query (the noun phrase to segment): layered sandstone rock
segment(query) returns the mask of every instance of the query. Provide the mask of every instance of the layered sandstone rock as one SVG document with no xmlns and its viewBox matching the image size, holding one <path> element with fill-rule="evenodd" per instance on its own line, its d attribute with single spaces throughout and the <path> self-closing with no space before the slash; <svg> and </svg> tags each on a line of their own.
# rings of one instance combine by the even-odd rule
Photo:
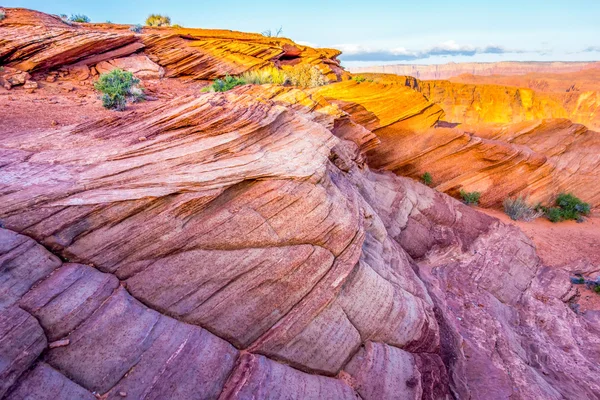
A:
<svg viewBox="0 0 600 400">
<path fill-rule="evenodd" d="M 314 49 L 296 44 L 289 39 L 266 37 L 262 35 L 222 30 L 155 28 L 145 27 L 140 35 L 130 32 L 129 26 L 112 24 L 68 24 L 57 17 L 30 10 L 7 8 L 5 18 L 0 24 L 0 63 L 27 72 L 46 71 L 71 64 L 92 67 L 100 63 L 100 70 L 109 70 L 111 65 L 144 73 L 151 70 L 151 77 L 189 77 L 195 79 L 215 79 L 228 75 L 237 75 L 251 69 L 274 65 L 286 65 L 309 64 L 317 66 L 330 81 L 336 81 L 345 73 L 336 58 L 341 52 L 331 49 Z M 160 71 L 150 64 L 150 59 L 165 71 Z M 142 60 L 143 55 L 148 56 L 149 60 Z"/>
<path fill-rule="evenodd" d="M 397 81 L 347 81 L 310 90 L 276 86 L 243 86 L 226 93 L 194 93 L 131 111 L 92 118 L 83 124 L 37 129 L 4 130 L 0 141 L 0 398 L 147 399 L 435 399 L 468 398 L 574 399 L 599 397 L 600 326 L 598 318 L 573 312 L 568 304 L 575 296 L 567 270 L 543 266 L 531 241 L 516 228 L 465 206 L 442 193 L 397 175 L 438 166 L 433 176 L 443 178 L 449 192 L 463 186 L 485 188 L 483 199 L 532 187 L 543 197 L 556 188 L 574 188 L 582 175 L 590 184 L 597 174 L 596 134 L 567 120 L 527 121 L 509 128 L 487 127 L 476 135 L 449 126 L 444 107 L 430 101 L 417 80 L 399 77 Z M 313 63 L 336 74 L 335 51 L 307 49 L 282 39 L 230 32 L 160 28 L 133 35 L 126 26 L 75 24 L 71 26 L 44 14 L 9 9 L 1 30 L 14 36 L 0 44 L 18 50 L 1 53 L 8 61 L 37 71 L 53 67 L 85 81 L 99 65 L 112 66 L 161 65 L 167 77 L 206 78 L 266 63 Z M 63 33 L 40 43 L 20 36 L 27 27 L 34 39 L 39 33 L 33 27 L 46 25 Z M 102 53 L 92 52 L 91 38 L 129 38 Z M 525 170 L 533 177 L 525 182 L 513 178 Z"/>
<path fill-rule="evenodd" d="M 380 145 L 372 148 L 367 153 L 369 163 L 372 167 L 390 170 L 400 175 L 418 178 L 425 172 L 432 174 L 434 187 L 457 197 L 461 189 L 482 192 L 481 204 L 485 206 L 499 206 L 506 197 L 527 194 L 532 202 L 551 203 L 559 192 L 572 192 L 594 205 L 600 204 L 600 192 L 593 182 L 600 172 L 600 160 L 597 155 L 600 150 L 596 132 L 562 117 L 570 113 L 557 102 L 527 89 L 455 84 L 448 81 L 420 81 L 403 77 L 373 74 L 365 76 L 368 80 L 361 82 L 347 81 L 322 87 L 317 93 L 350 114 L 352 121 L 372 131 L 380 141 Z"/>
<path fill-rule="evenodd" d="M 394 65 L 372 66 L 351 68 L 352 73 L 386 73 L 400 75 L 407 75 L 424 80 L 445 79 L 456 77 L 463 74 L 469 74 L 482 76 L 499 75 L 523 75 L 529 73 L 561 73 L 576 72 L 591 68 L 597 68 L 600 64 L 593 62 L 512 62 L 483 63 L 451 63 L 435 65 L 400 64 Z"/>
<path fill-rule="evenodd" d="M 351 124 L 345 111 L 354 83 L 347 83 L 348 95 L 334 107 L 323 101 L 332 94 L 323 88 L 323 96 L 303 97 L 298 89 L 243 87 L 225 94 L 206 94 L 176 99 L 145 113 L 134 113 L 40 133 L 31 131 L 1 137 L 2 173 L 0 216 L 2 223 L 3 291 L 11 293 L 2 315 L 36 334 L 21 335 L 9 327 L 0 354 L 13 367 L 3 373 L 7 398 L 41 397 L 51 392 L 86 399 L 94 392 L 108 398 L 343 398 L 425 398 L 429 399 L 498 397 L 547 398 L 598 396 L 600 389 L 593 383 L 582 387 L 579 382 L 597 375 L 596 326 L 573 313 L 565 303 L 570 283 L 563 274 L 552 278 L 543 269 L 530 242 L 518 231 L 406 178 L 368 170 L 359 147 L 372 142 L 359 123 Z M 422 103 L 397 119 L 373 118 L 382 110 L 366 101 L 361 122 L 417 125 L 442 115 L 419 94 Z M 559 337 L 537 315 L 552 315 L 558 325 L 577 328 Z M 540 291 L 549 284 L 556 289 L 540 301 Z M 34 242 L 33 238 L 61 257 L 63 262 Z M 45 265 L 31 274 L 31 265 Z"/>
</svg>

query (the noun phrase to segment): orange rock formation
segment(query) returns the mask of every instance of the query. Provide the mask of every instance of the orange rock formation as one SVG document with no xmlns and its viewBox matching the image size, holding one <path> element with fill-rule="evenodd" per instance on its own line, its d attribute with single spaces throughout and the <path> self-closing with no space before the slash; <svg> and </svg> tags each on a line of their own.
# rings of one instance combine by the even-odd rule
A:
<svg viewBox="0 0 600 400">
<path fill-rule="evenodd" d="M 436 65 L 427 65 L 405 64 L 361 67 L 351 68 L 352 73 L 384 73 L 400 75 L 407 75 L 424 80 L 446 79 L 465 74 L 470 74 L 479 76 L 500 75 L 522 75 L 530 73 L 564 73 L 581 71 L 590 68 L 596 68 L 600 67 L 600 63 L 594 62 L 498 62 L 494 63 L 451 63 Z"/>
<path fill-rule="evenodd" d="M 9 88 L 0 88 L 0 388 L 0 398 L 161 399 L 451 399 L 578 399 L 599 397 L 600 319 L 597 312 L 577 313 L 577 291 L 568 278 L 579 266 L 546 266 L 537 256 L 535 246 L 521 231 L 402 175 L 433 171 L 436 187 L 451 192 L 463 187 L 482 190 L 484 204 L 495 204 L 508 194 L 529 191 L 541 199 L 558 190 L 571 190 L 598 204 L 598 139 L 595 133 L 566 119 L 537 120 L 556 105 L 532 92 L 495 87 L 472 91 L 444 82 L 427 84 L 412 78 L 373 77 L 373 82 L 344 80 L 309 90 L 273 85 L 245 85 L 224 93 L 204 93 L 202 80 L 266 65 L 309 63 L 329 74 L 331 82 L 346 77 L 335 60 L 337 52 L 294 45 L 288 40 L 224 31 L 160 28 L 133 35 L 127 27 L 102 24 L 65 24 L 53 16 L 12 8 L 0 26 L 0 58 Z M 139 74 L 153 98 L 122 113 L 103 110 L 89 88 L 95 74 L 115 67 L 128 68 Z M 500 126 L 509 108 L 518 122 Z M 489 112 L 480 108 L 496 97 L 500 101 Z M 40 84 L 38 89 L 20 87 L 29 78 Z M 450 96 L 437 104 L 432 97 Z"/>
</svg>

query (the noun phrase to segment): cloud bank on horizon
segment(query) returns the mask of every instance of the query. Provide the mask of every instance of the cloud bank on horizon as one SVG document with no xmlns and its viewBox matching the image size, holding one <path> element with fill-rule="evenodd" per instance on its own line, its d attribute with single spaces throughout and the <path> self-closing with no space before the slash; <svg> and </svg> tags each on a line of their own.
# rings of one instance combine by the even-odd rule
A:
<svg viewBox="0 0 600 400">
<path fill-rule="evenodd" d="M 404 47 L 384 48 L 379 48 L 360 45 L 348 44 L 340 44 L 334 47 L 344 52 L 339 58 L 346 62 L 371 62 L 375 63 L 382 62 L 408 62 L 420 60 L 426 60 L 435 57 L 474 57 L 480 55 L 529 54 L 547 55 L 550 52 L 546 49 L 533 50 L 513 49 L 498 45 L 477 46 L 457 44 L 453 39 L 435 46 L 421 50 L 411 50 Z M 600 46 L 589 46 L 578 53 L 600 52 Z"/>
</svg>

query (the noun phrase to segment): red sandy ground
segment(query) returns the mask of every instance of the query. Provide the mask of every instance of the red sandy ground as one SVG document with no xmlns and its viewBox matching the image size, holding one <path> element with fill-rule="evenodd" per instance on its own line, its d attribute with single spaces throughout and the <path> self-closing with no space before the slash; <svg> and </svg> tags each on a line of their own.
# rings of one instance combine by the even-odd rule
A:
<svg viewBox="0 0 600 400">
<path fill-rule="evenodd" d="M 580 223 L 569 221 L 558 223 L 553 223 L 543 217 L 530 222 L 513 221 L 502 211 L 488 209 L 480 210 L 499 219 L 505 223 L 518 226 L 536 245 L 538 254 L 546 265 L 554 267 L 561 267 L 582 260 L 587 260 L 595 265 L 600 265 L 600 212 L 593 215 L 584 222 Z M 600 295 L 588 289 L 583 285 L 577 285 L 580 295 L 578 303 L 582 312 L 586 310 L 600 310 Z M 596 278 L 595 275 L 588 278 Z"/>
<path fill-rule="evenodd" d="M 157 106 L 161 102 L 176 97 L 200 92 L 206 84 L 198 81 L 166 80 L 144 80 L 142 83 L 151 101 L 147 101 L 135 104 L 128 104 L 127 110 L 121 113 L 104 109 L 97 93 L 93 89 L 90 82 L 81 83 L 71 80 L 59 80 L 52 83 L 46 82 L 42 79 L 36 79 L 40 87 L 31 93 L 18 86 L 8 90 L 0 87 L 0 132 L 17 132 L 29 129 L 43 130 L 95 120 L 105 117 L 123 115 L 130 112 L 140 111 Z"/>
</svg>

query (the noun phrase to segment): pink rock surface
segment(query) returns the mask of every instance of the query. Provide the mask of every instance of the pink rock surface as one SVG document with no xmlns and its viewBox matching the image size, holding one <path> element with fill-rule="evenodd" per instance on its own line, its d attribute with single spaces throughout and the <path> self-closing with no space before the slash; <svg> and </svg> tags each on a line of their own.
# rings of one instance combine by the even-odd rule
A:
<svg viewBox="0 0 600 400">
<path fill-rule="evenodd" d="M 14 388 L 6 397 L 7 400 L 25 400 L 29 399 L 44 400 L 66 399 L 73 400 L 95 400 L 96 398 L 93 394 L 75 383 L 47 364 L 40 362 L 30 371 L 25 374 Z"/>
</svg>

